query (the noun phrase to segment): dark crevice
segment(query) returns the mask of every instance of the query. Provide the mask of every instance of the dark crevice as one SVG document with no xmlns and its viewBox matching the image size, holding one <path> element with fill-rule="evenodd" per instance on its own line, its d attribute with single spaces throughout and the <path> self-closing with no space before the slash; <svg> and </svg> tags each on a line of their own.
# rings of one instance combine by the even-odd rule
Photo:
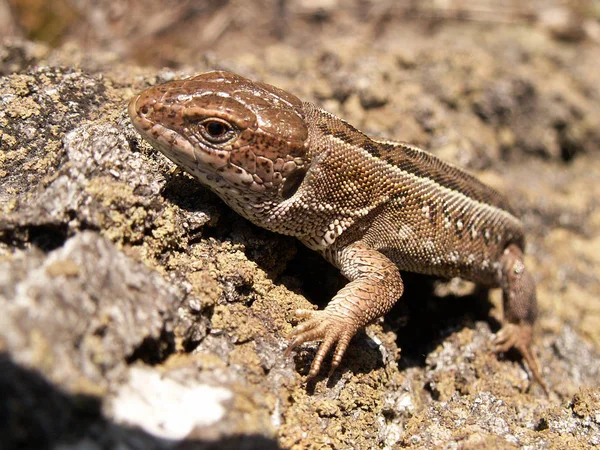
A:
<svg viewBox="0 0 600 450">
<path fill-rule="evenodd" d="M 188 340 L 183 341 L 182 348 L 185 353 L 190 353 L 194 351 L 198 346 L 201 342 L 203 340 L 190 339 L 186 339 Z"/>
<path fill-rule="evenodd" d="M 23 250 L 27 244 L 31 244 L 45 252 L 49 252 L 63 246 L 68 237 L 69 231 L 68 225 L 64 223 L 54 223 L 52 224 L 47 224 L 27 226 L 5 227 L 0 226 L 0 241 L 4 242 L 9 245 Z"/>
<path fill-rule="evenodd" d="M 549 428 L 549 424 L 546 418 L 541 418 L 537 424 L 535 425 L 534 430 L 539 432 L 542 431 L 546 430 Z"/>
<path fill-rule="evenodd" d="M 439 401 L 440 396 L 440 392 L 436 389 L 433 387 L 431 382 L 427 382 L 423 387 L 423 390 L 427 392 L 431 395 L 432 400 L 437 401 Z"/>
<path fill-rule="evenodd" d="M 334 267 L 325 260 L 322 256 L 302 245 L 298 245 L 295 256 L 288 261 L 285 269 L 279 276 L 276 282 L 281 282 L 289 289 L 304 296 L 310 301 L 318 305 L 322 309 L 331 299 L 348 281 L 340 274 L 339 270 Z M 300 287 L 295 283 L 299 281 Z"/>
<path fill-rule="evenodd" d="M 175 352 L 175 336 L 173 332 L 167 331 L 163 328 L 159 337 L 157 338 L 147 336 L 137 348 L 132 353 L 126 360 L 128 364 L 131 364 L 139 360 L 140 360 L 149 365 L 156 365 L 165 361 L 169 356 Z"/>
<path fill-rule="evenodd" d="M 204 226 L 192 229 L 188 233 L 191 237 L 189 243 L 197 243 L 204 239 L 215 238 L 219 237 L 219 227 L 215 226 L 205 225 Z"/>
<path fill-rule="evenodd" d="M 207 305 L 202 307 L 199 311 L 190 311 L 195 316 L 200 316 L 207 320 L 203 323 L 199 322 L 195 324 L 189 329 L 190 331 L 183 340 L 182 345 L 183 351 L 186 353 L 192 353 L 211 331 L 211 327 L 210 326 L 212 317 L 214 314 L 214 305 Z"/>
<path fill-rule="evenodd" d="M 562 161 L 567 163 L 572 162 L 576 155 L 582 152 L 581 147 L 576 140 L 573 139 L 569 134 L 569 129 L 565 123 L 561 123 L 554 126 L 557 132 L 559 145 L 560 145 L 560 153 Z"/>
<path fill-rule="evenodd" d="M 402 297 L 386 317 L 385 326 L 395 332 L 397 336 L 397 343 L 401 350 L 401 358 L 399 364 L 403 369 L 415 366 L 423 367 L 430 352 L 452 333 L 465 327 L 472 327 L 476 321 L 487 321 L 493 329 L 500 326 L 489 316 L 492 305 L 488 298 L 488 289 L 477 289 L 472 294 L 464 295 L 448 295 L 441 298 L 434 293 L 436 278 L 419 274 L 405 273 L 403 277 L 405 285 L 405 291 Z"/>
<path fill-rule="evenodd" d="M 255 291 L 252 283 L 250 284 L 245 284 L 239 285 L 234 287 L 235 292 L 238 297 L 236 302 L 241 303 L 248 307 L 252 306 L 256 299 L 256 295 L 253 295 Z"/>
<path fill-rule="evenodd" d="M 137 153 L 141 152 L 141 148 L 139 139 L 132 139 L 128 137 L 126 138 L 127 142 L 130 148 L 133 153 Z"/>
</svg>

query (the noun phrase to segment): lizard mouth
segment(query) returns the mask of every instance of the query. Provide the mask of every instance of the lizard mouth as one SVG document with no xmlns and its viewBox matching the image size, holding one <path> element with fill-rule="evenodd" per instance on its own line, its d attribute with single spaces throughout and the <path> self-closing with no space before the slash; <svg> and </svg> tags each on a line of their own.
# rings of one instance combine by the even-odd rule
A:
<svg viewBox="0 0 600 450">
<path fill-rule="evenodd" d="M 155 101 L 150 101 L 146 98 L 142 98 L 142 95 L 136 95 L 130 102 L 128 108 L 128 112 L 133 125 L 143 137 L 147 139 L 152 145 L 176 164 L 187 170 L 197 169 L 199 166 L 196 152 L 192 144 L 178 133 L 161 124 L 156 122 L 150 118 L 152 114 Z"/>
</svg>

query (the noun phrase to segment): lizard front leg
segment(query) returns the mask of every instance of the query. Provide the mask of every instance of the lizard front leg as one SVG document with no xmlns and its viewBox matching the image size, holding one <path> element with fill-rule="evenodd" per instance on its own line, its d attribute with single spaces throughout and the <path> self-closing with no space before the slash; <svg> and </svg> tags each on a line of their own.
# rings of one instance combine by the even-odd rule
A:
<svg viewBox="0 0 600 450">
<path fill-rule="evenodd" d="M 351 281 L 335 295 L 324 310 L 296 310 L 296 316 L 306 320 L 292 331 L 293 338 L 286 353 L 306 342 L 320 339 L 322 342 L 312 364 L 307 378 L 311 378 L 318 374 L 325 357 L 332 347 L 335 347 L 330 374 L 338 367 L 351 339 L 359 329 L 388 312 L 403 292 L 403 283 L 397 266 L 383 254 L 362 243 L 358 242 L 340 250 L 333 258 L 343 275 Z"/>
</svg>

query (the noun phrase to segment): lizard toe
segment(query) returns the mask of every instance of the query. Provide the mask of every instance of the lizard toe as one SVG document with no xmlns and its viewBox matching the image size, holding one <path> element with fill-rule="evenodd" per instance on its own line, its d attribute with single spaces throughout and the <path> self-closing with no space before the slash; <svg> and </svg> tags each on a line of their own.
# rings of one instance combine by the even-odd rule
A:
<svg viewBox="0 0 600 450">
<path fill-rule="evenodd" d="M 495 347 L 495 351 L 499 353 L 505 352 L 514 347 L 520 353 L 523 359 L 532 372 L 534 378 L 542 388 L 547 396 L 549 391 L 547 386 L 543 380 L 537 360 L 531 348 L 532 336 L 532 327 L 529 325 L 508 323 L 503 326 L 496 336 L 493 342 Z"/>
<path fill-rule="evenodd" d="M 349 333 L 344 333 L 340 338 L 337 344 L 333 357 L 329 374 L 330 377 L 340 364 L 342 359 L 345 352 L 348 347 L 353 335 Z"/>
<path fill-rule="evenodd" d="M 348 325 L 348 322 L 341 317 L 336 316 L 327 311 L 302 310 L 297 312 L 297 316 L 305 317 L 306 321 L 296 327 L 292 332 L 293 339 L 290 343 L 286 352 L 286 356 L 295 348 L 307 342 L 318 340 L 323 340 L 313 360 L 308 376 L 309 379 L 314 377 L 319 373 L 324 360 L 328 353 L 334 348 L 334 352 L 329 377 L 333 373 L 340 364 L 344 354 L 356 330 Z"/>
<path fill-rule="evenodd" d="M 518 326 L 514 324 L 509 323 L 504 325 L 496 335 L 493 341 L 495 351 L 498 353 L 506 352 L 512 348 L 517 346 L 519 333 Z"/>
</svg>

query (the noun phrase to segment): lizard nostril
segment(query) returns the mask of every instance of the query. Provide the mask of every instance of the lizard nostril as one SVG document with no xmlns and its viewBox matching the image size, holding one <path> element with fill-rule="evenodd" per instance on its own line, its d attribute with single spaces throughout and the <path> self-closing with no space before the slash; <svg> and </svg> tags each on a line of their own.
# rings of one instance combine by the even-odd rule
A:
<svg viewBox="0 0 600 450">
<path fill-rule="evenodd" d="M 141 115 L 145 115 L 144 116 L 148 114 L 150 110 L 148 106 L 146 105 L 144 105 L 140 107 L 138 111 Z"/>
</svg>

